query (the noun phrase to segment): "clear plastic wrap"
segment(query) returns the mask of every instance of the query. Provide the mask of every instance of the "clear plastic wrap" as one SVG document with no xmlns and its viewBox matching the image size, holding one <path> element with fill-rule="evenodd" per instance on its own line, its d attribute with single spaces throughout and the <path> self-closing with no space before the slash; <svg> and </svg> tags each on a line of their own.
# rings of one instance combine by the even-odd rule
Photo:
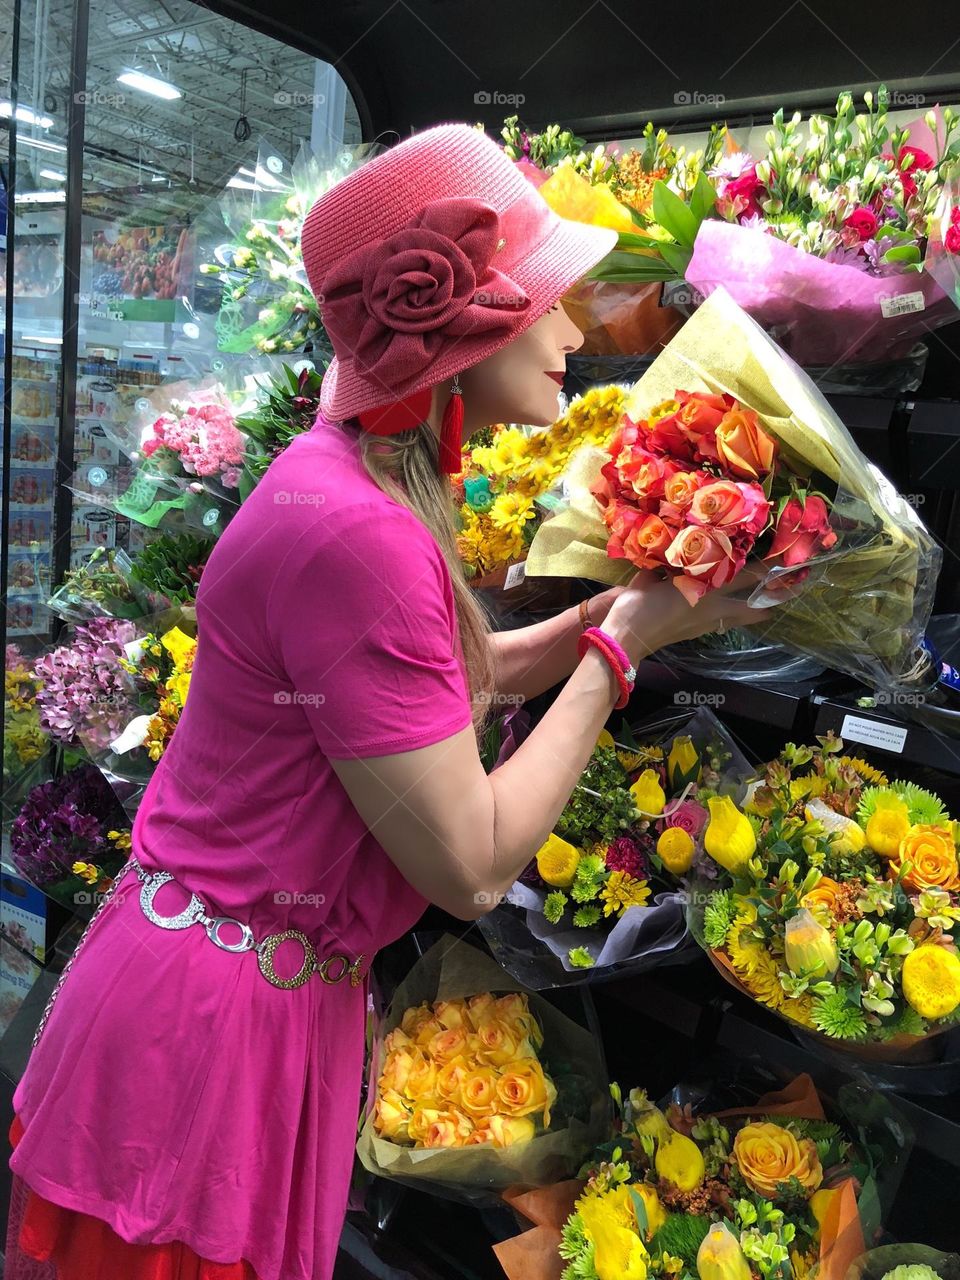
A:
<svg viewBox="0 0 960 1280">
<path fill-rule="evenodd" d="M 960 307 L 960 179 L 955 177 L 944 184 L 935 214 L 930 223 L 930 231 L 924 263 L 924 270 L 940 288 L 955 308 Z"/>
<path fill-rule="evenodd" d="M 663 867 L 652 876 L 656 889 L 646 905 L 629 907 L 619 918 L 587 927 L 573 925 L 567 911 L 558 925 L 551 924 L 543 913 L 549 890 L 520 878 L 511 888 L 504 903 L 478 921 L 479 927 L 494 956 L 508 973 L 534 990 L 609 980 L 667 965 L 684 963 L 696 955 L 696 946 L 686 935 L 684 876 L 673 876 Z M 689 736 L 700 760 L 706 761 L 708 748 L 727 757 L 721 773 L 709 788 L 717 794 L 737 794 L 750 767 L 735 741 L 707 707 L 673 709 L 656 713 L 630 728 L 632 737 L 642 747 L 662 747 L 664 763 L 677 736 Z M 594 961 L 591 967 L 579 967 L 570 960 L 571 951 L 587 951 Z M 702 829 L 694 837 L 696 867 L 702 860 Z M 678 786 L 667 810 L 684 791 Z M 656 820 L 650 827 L 658 830 L 663 824 Z"/>
<path fill-rule="evenodd" d="M 386 1038 L 399 1027 L 407 1010 L 439 1001 L 458 1001 L 489 993 L 497 996 L 524 992 L 522 987 L 504 974 L 496 962 L 470 945 L 446 935 L 425 953 L 395 990 L 385 1011 L 380 1012 L 374 1032 L 367 1109 L 356 1152 L 367 1171 L 446 1198 L 476 1203 L 495 1200 L 503 1189 L 513 1184 L 544 1185 L 575 1174 L 581 1162 L 606 1135 L 610 1120 L 610 1100 L 600 1044 L 589 1027 L 578 1023 L 541 997 L 527 993 L 529 1008 L 543 1032 L 543 1042 L 537 1057 L 558 1091 L 547 1128 L 528 1140 L 497 1149 L 489 1143 L 451 1148 L 405 1146 L 379 1137 L 374 1122 L 380 1078 L 387 1055 Z M 413 1109 L 417 1103 L 410 1088 L 408 1106 Z"/>
<path fill-rule="evenodd" d="M 677 392 L 733 397 L 776 445 L 773 486 L 825 495 L 822 529 L 808 537 L 798 522 L 790 555 L 777 554 L 783 562 L 769 567 L 756 559 L 774 544 L 768 527 L 755 542 L 749 563 L 764 573 L 748 602 L 756 608 L 772 608 L 771 616 L 754 629 L 761 637 L 822 661 L 882 689 L 910 685 L 920 656 L 919 647 L 931 610 L 942 553 L 911 506 L 863 454 L 819 390 L 723 289 L 710 296 L 635 385 L 626 403 L 626 419 L 639 424 L 657 406 L 672 401 Z M 584 577 L 611 584 L 629 580 L 636 568 L 631 559 L 608 557 L 608 530 L 593 492 L 610 455 L 596 449 L 578 453 L 565 479 L 569 496 L 563 509 L 539 528 L 528 555 L 528 573 Z M 782 505 L 773 518 L 783 525 L 794 513 Z"/>
<path fill-rule="evenodd" d="M 905 1242 L 881 1246 L 863 1253 L 851 1263 L 843 1280 L 883 1280 L 894 1269 L 907 1267 L 930 1268 L 940 1280 L 960 1280 L 960 1254 L 944 1252 L 923 1244 Z M 915 1272 L 916 1280 L 922 1280 L 923 1272 Z"/>
<path fill-rule="evenodd" d="M 669 645 L 658 651 L 658 661 L 671 670 L 677 669 L 707 678 L 738 681 L 767 680 L 782 683 L 805 681 L 821 674 L 826 670 L 825 664 L 817 658 L 794 653 L 776 644 L 763 641 L 746 629 L 732 629 L 723 633 L 709 633 L 697 639 Z"/>
<path fill-rule="evenodd" d="M 620 283 L 585 279 L 577 283 L 564 297 L 564 307 L 585 338 L 579 350 L 579 356 L 625 356 L 655 353 L 676 333 L 683 323 L 683 316 L 672 307 L 662 305 L 661 296 L 663 287 L 660 282 L 642 283 Z"/>
</svg>

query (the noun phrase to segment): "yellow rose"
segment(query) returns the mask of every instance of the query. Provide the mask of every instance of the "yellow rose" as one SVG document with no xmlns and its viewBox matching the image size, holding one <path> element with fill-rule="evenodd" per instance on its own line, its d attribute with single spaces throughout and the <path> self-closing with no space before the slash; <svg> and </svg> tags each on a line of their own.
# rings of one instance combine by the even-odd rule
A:
<svg viewBox="0 0 960 1280">
<path fill-rule="evenodd" d="M 751 1280 L 751 1272 L 738 1239 L 725 1222 L 717 1222 L 712 1224 L 701 1244 L 696 1259 L 696 1267 L 699 1280 Z"/>
<path fill-rule="evenodd" d="M 543 1113 L 544 1128 L 549 1127 L 550 1109 L 556 1098 L 556 1089 L 551 1079 L 545 1075 L 539 1062 L 534 1057 L 507 1063 L 497 1084 L 497 1095 L 503 1110 L 507 1115 L 524 1116 L 539 1112 Z"/>
<path fill-rule="evenodd" d="M 668 827 L 659 836 L 656 847 L 657 853 L 667 870 L 676 875 L 683 875 L 690 869 L 695 851 L 695 844 L 689 833 L 679 827 Z"/>
<path fill-rule="evenodd" d="M 388 1033 L 384 1040 L 384 1051 L 388 1054 L 399 1048 L 409 1047 L 413 1048 L 413 1042 L 401 1027 L 397 1027 Z"/>
<path fill-rule="evenodd" d="M 908 833 L 910 827 L 908 806 L 900 797 L 885 796 L 867 821 L 865 830 L 866 840 L 869 847 L 879 854 L 888 858 L 896 855 L 903 837 Z"/>
<path fill-rule="evenodd" d="M 518 1058 L 531 1056 L 530 1052 L 524 1053 L 519 1052 L 523 1040 L 512 1026 L 499 1018 L 490 1017 L 480 1024 L 476 1033 L 479 1044 L 479 1052 L 486 1062 L 497 1066 L 501 1066 Z"/>
<path fill-rule="evenodd" d="M 440 1097 L 456 1105 L 460 1105 L 462 1085 L 470 1070 L 466 1058 L 461 1055 L 444 1064 L 436 1073 L 436 1091 Z"/>
<path fill-rule="evenodd" d="M 632 1189 L 644 1203 L 647 1221 L 646 1240 L 650 1241 L 667 1219 L 667 1214 L 662 1205 L 655 1188 L 646 1183 L 633 1184 Z"/>
<path fill-rule="evenodd" d="M 412 1112 L 410 1106 L 395 1090 L 385 1090 L 378 1095 L 375 1104 L 373 1118 L 374 1127 L 381 1136 L 390 1141 L 403 1142 L 408 1140 L 408 1126 Z"/>
<path fill-rule="evenodd" d="M 513 1030 L 515 1035 L 521 1039 L 528 1037 L 535 1046 L 539 1047 L 543 1041 L 542 1031 L 536 1019 L 530 1010 L 526 993 L 511 993 L 497 999 L 494 1006 L 497 1017 L 504 1020 Z"/>
<path fill-rule="evenodd" d="M 704 835 L 704 847 L 709 856 L 734 876 L 743 871 L 756 849 L 756 836 L 748 819 L 728 796 L 708 798 L 710 817 Z"/>
<path fill-rule="evenodd" d="M 464 1111 L 475 1117 L 491 1115 L 496 1111 L 498 1103 L 497 1090 L 498 1074 L 492 1067 L 480 1067 L 468 1072 L 462 1081 L 460 1103 Z"/>
<path fill-rule="evenodd" d="M 471 996 L 466 1002 L 468 1019 L 475 1030 L 479 1023 L 493 1007 L 495 1003 L 495 998 L 491 993 L 487 992 Z"/>
<path fill-rule="evenodd" d="M 414 1060 L 406 1080 L 403 1092 L 409 1098 L 420 1101 L 425 1095 L 434 1093 L 436 1085 L 437 1064 L 423 1055 L 418 1055 Z"/>
<path fill-rule="evenodd" d="M 839 967 L 839 956 L 836 944 L 829 930 L 820 923 L 807 908 L 802 908 L 786 922 L 784 937 L 784 957 L 792 975 L 805 974 L 817 979 L 832 978 Z"/>
<path fill-rule="evenodd" d="M 429 1047 L 431 1040 L 445 1030 L 433 1014 L 429 1013 L 427 1017 L 418 1022 L 414 1036 L 415 1041 L 418 1047 L 425 1049 Z"/>
<path fill-rule="evenodd" d="M 473 1130 L 473 1123 L 455 1107 L 450 1107 L 444 1110 L 428 1109 L 419 1109 L 414 1112 L 408 1125 L 410 1134 L 418 1144 L 426 1148 L 447 1148 L 461 1146 L 465 1144 Z"/>
<path fill-rule="evenodd" d="M 541 877 L 548 885 L 558 888 L 569 888 L 572 884 L 581 855 L 577 848 L 552 832 L 536 854 L 537 869 Z"/>
<path fill-rule="evenodd" d="M 902 983 L 905 1000 L 922 1016 L 928 1018 L 948 1017 L 960 1004 L 960 959 L 956 952 L 936 944 L 926 944 L 917 947 L 905 957 L 902 972 Z"/>
<path fill-rule="evenodd" d="M 415 1040 L 422 1025 L 432 1017 L 432 1012 L 427 1004 L 408 1008 L 404 1013 L 400 1025 L 404 1033 Z"/>
<path fill-rule="evenodd" d="M 465 1023 L 465 1002 L 461 1000 L 438 1001 L 434 1006 L 434 1015 L 443 1027 L 448 1030 L 464 1027 Z"/>
<path fill-rule="evenodd" d="M 400 1092 L 404 1091 L 415 1061 L 422 1060 L 422 1056 L 416 1049 L 412 1052 L 405 1049 L 398 1049 L 389 1053 L 385 1060 L 379 1083 L 382 1090 Z"/>
<path fill-rule="evenodd" d="M 692 1139 L 675 1131 L 672 1131 L 659 1142 L 655 1158 L 656 1173 L 662 1178 L 684 1192 L 692 1191 L 701 1185 L 705 1177 L 705 1164 L 702 1152 Z"/>
<path fill-rule="evenodd" d="M 951 831 L 943 826 L 926 824 L 919 824 L 912 827 L 902 839 L 895 859 L 891 864 L 891 870 L 898 876 L 908 861 L 911 865 L 903 876 L 903 883 L 906 887 L 917 890 L 940 888 L 949 891 L 960 889 L 960 879 L 956 849 Z"/>
<path fill-rule="evenodd" d="M 438 1064 L 443 1064 L 465 1053 L 467 1049 L 467 1032 L 461 1025 L 450 1029 L 442 1029 L 431 1037 L 427 1047 L 430 1054 Z"/>
<path fill-rule="evenodd" d="M 790 1131 L 773 1122 L 747 1124 L 738 1132 L 734 1141 L 733 1154 L 742 1175 L 750 1187 L 763 1196 L 774 1197 L 778 1185 L 789 1182 L 794 1176 L 806 1190 L 813 1192 L 819 1188 L 823 1175 L 815 1144 L 809 1139 L 798 1140 Z"/>
<path fill-rule="evenodd" d="M 827 926 L 835 920 L 841 886 L 838 882 L 828 876 L 822 876 L 813 889 L 806 893 L 801 901 L 801 906 L 807 908 L 823 925 Z"/>
<path fill-rule="evenodd" d="M 662 813 L 666 803 L 666 797 L 655 770 L 647 767 L 629 788 L 638 812 L 647 816 L 658 816 Z"/>
<path fill-rule="evenodd" d="M 530 1141 L 535 1136 L 536 1128 L 535 1124 L 529 1117 L 509 1116 L 496 1113 L 491 1115 L 483 1122 L 488 1138 L 496 1148 L 504 1148 Z"/>
</svg>

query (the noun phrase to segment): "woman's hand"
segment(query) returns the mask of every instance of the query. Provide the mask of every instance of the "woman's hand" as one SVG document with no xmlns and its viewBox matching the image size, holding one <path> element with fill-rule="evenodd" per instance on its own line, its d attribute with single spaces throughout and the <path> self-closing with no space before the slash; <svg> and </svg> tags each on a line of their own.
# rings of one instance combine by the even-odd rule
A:
<svg viewBox="0 0 960 1280">
<path fill-rule="evenodd" d="M 696 605 L 691 606 L 670 581 L 659 579 L 653 572 L 641 571 L 615 596 L 602 628 L 620 642 L 634 663 L 663 646 L 696 637 L 720 629 L 757 625 L 770 617 L 774 610 L 752 608 L 743 600 L 735 598 L 738 594 L 751 591 L 763 577 L 763 568 L 748 565 L 727 586 L 707 592 Z"/>
</svg>

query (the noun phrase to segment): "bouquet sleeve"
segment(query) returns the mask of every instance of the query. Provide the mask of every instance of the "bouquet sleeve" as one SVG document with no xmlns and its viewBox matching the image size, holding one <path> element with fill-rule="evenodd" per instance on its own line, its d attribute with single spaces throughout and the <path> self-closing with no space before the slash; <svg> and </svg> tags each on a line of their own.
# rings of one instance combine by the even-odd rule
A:
<svg viewBox="0 0 960 1280">
<path fill-rule="evenodd" d="M 591 1031 L 536 995 L 529 995 L 529 1008 L 542 1027 L 544 1039 L 539 1058 L 558 1089 L 549 1127 L 526 1142 L 498 1150 L 487 1144 L 454 1148 L 416 1148 L 389 1141 L 377 1134 L 373 1121 L 377 1084 L 383 1065 L 385 1036 L 400 1024 L 404 1012 L 425 1002 L 456 1000 L 487 992 L 502 994 L 523 991 L 521 985 L 508 977 L 495 961 L 468 944 L 445 935 L 414 966 L 395 992 L 374 1033 L 367 1113 L 362 1125 L 357 1150 L 361 1163 L 370 1172 L 453 1200 L 478 1201 L 497 1196 L 509 1186 L 550 1184 L 571 1175 L 605 1135 L 609 1123 L 610 1101 L 601 1047 Z"/>
<path fill-rule="evenodd" d="M 626 416 L 637 422 L 654 406 L 673 397 L 678 389 L 733 395 L 744 407 L 755 411 L 765 431 L 777 442 L 779 465 L 828 493 L 829 519 L 837 543 L 802 564 L 770 568 L 749 599 L 752 606 L 774 610 L 762 626 L 763 635 L 798 653 L 809 653 L 880 688 L 907 683 L 930 615 L 942 553 L 911 507 L 859 449 L 819 390 L 722 288 L 710 296 L 634 386 L 625 405 Z M 529 550 L 528 573 L 540 575 L 580 576 L 611 584 L 627 581 L 635 571 L 631 561 L 606 558 L 607 530 L 590 489 L 607 457 L 600 449 L 578 454 L 568 477 L 569 506 L 540 527 Z"/>
</svg>

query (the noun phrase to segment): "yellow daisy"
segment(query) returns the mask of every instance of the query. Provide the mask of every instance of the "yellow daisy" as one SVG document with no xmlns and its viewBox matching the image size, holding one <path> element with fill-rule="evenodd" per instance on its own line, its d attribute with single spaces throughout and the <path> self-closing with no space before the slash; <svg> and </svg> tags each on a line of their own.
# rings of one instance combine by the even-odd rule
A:
<svg viewBox="0 0 960 1280">
<path fill-rule="evenodd" d="M 644 906 L 652 891 L 646 881 L 636 879 L 625 872 L 615 871 L 610 876 L 598 895 L 604 904 L 604 915 L 621 914 L 631 906 Z"/>
<path fill-rule="evenodd" d="M 864 781 L 872 785 L 885 786 L 889 784 L 887 776 L 881 771 L 859 757 L 842 756 L 839 760 L 840 766 L 850 766 L 857 772 Z"/>
<path fill-rule="evenodd" d="M 522 532 L 524 524 L 535 517 L 536 513 L 532 500 L 518 493 L 502 494 L 496 498 L 490 512 L 491 521 L 497 528 L 516 533 Z"/>
</svg>

